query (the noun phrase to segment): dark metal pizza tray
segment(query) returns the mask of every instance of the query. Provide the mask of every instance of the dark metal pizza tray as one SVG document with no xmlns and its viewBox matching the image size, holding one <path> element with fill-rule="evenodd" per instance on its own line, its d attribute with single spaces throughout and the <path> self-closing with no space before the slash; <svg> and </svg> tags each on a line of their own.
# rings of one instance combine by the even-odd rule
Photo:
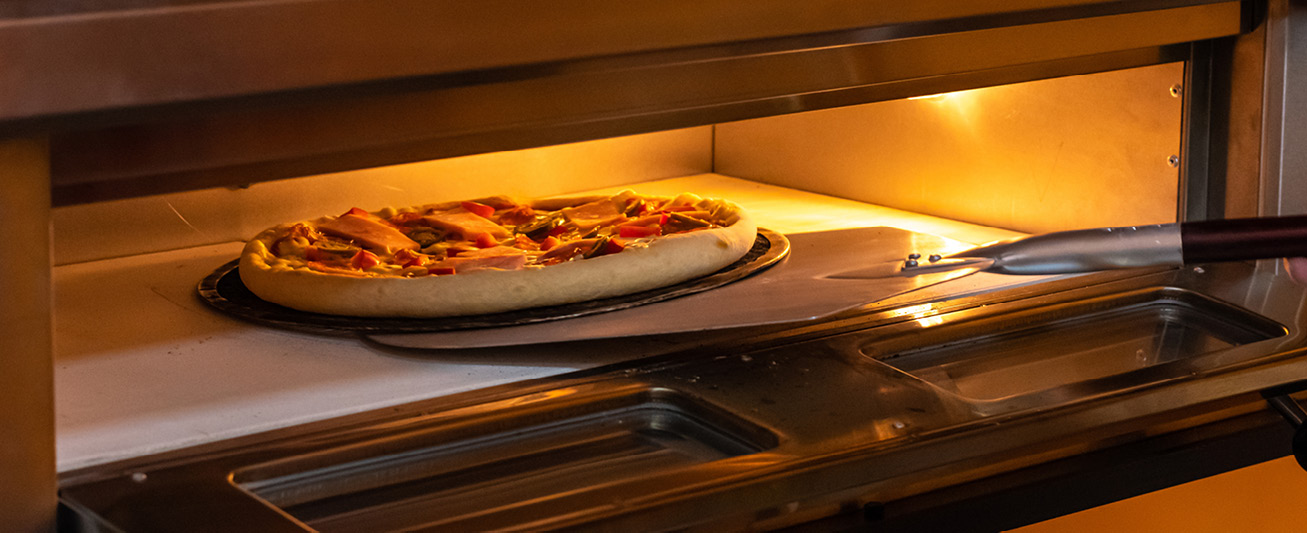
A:
<svg viewBox="0 0 1307 533">
<path fill-rule="evenodd" d="M 198 287 L 199 296 L 216 308 L 233 316 L 258 324 L 313 333 L 335 334 L 368 333 L 372 334 L 434 332 L 520 325 L 585 316 L 654 303 L 713 289 L 755 274 L 775 264 L 787 254 L 790 248 L 788 240 L 781 234 L 760 227 L 753 247 L 740 259 L 715 273 L 670 286 L 627 295 L 575 303 L 490 314 L 436 318 L 387 318 L 336 316 L 300 311 L 264 301 L 248 290 L 240 279 L 237 259 L 223 265 L 201 281 Z"/>
</svg>

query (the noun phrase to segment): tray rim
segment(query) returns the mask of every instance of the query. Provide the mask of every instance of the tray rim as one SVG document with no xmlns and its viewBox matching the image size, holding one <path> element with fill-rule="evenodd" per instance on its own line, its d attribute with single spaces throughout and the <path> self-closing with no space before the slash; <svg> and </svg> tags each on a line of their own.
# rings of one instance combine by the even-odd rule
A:
<svg viewBox="0 0 1307 533">
<path fill-rule="evenodd" d="M 232 317 L 256 324 L 296 331 L 329 335 L 429 333 L 515 326 L 575 318 L 657 303 L 710 290 L 750 277 L 779 263 L 790 252 L 790 243 L 782 233 L 759 227 L 753 246 L 744 257 L 718 271 L 670 286 L 602 299 L 489 314 L 431 318 L 393 317 L 359 317 L 313 313 L 293 309 L 259 299 L 252 294 L 241 294 L 234 301 L 231 294 L 224 294 L 222 287 L 230 282 L 226 278 L 233 275 L 241 290 L 248 292 L 238 277 L 239 258 L 223 263 L 197 284 L 197 296 L 214 308 Z M 754 251 L 765 244 L 760 253 Z"/>
</svg>

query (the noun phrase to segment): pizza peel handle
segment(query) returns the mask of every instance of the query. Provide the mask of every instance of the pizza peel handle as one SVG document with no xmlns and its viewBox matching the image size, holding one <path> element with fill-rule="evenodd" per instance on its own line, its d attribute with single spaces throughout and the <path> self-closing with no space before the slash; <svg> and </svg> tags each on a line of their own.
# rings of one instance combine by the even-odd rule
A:
<svg viewBox="0 0 1307 533">
<path fill-rule="evenodd" d="M 1184 263 L 1195 263 L 1307 256 L 1307 216 L 1220 220 L 1182 223 L 1180 227 Z"/>
<path fill-rule="evenodd" d="M 983 271 L 1003 274 L 1040 275 L 1090 272 L 1116 269 L 1286 257 L 1307 256 L 1307 216 L 1292 216 L 1205 221 L 1139 226 L 1098 228 L 1048 233 L 993 243 L 943 257 L 933 256 L 919 263 L 915 259 L 919 254 L 910 255 L 901 271 L 903 275 L 929 272 L 947 266 L 952 262 L 971 265 L 979 261 L 990 261 Z"/>
</svg>

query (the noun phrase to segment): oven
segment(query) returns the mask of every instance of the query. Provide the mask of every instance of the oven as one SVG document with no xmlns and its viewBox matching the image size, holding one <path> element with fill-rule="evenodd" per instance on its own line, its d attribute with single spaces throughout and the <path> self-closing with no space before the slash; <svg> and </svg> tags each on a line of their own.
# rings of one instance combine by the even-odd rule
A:
<svg viewBox="0 0 1307 533">
<path fill-rule="evenodd" d="M 0 375 L 1 470 L 7 472 L 0 517 L 23 528 L 105 531 L 677 530 L 1004 529 L 1288 454 L 1295 429 L 1272 406 L 1302 423 L 1292 395 L 1305 388 L 1303 290 L 1274 259 L 1043 275 L 961 271 L 849 280 L 835 274 L 862 267 L 920 261 L 999 239 L 1067 230 L 1300 214 L 1307 202 L 1300 145 L 1307 140 L 1302 6 L 1289 2 L 1187 0 L 897 3 L 877 1 L 536 2 L 189 1 L 13 3 L 0 7 L 0 224 L 9 243 L 0 259 L 0 336 L 7 367 Z M 690 192 L 734 200 L 762 226 L 760 272 L 706 292 L 621 310 L 540 323 L 447 330 L 365 330 L 279 322 L 213 305 L 243 241 L 265 227 L 358 207 L 370 210 L 498 194 L 532 197 L 627 189 L 662 195 Z"/>
</svg>

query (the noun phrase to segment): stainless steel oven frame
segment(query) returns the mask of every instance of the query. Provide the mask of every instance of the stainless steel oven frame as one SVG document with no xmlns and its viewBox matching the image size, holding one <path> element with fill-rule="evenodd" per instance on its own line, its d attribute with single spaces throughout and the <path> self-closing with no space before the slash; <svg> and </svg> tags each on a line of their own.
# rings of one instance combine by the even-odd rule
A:
<svg viewBox="0 0 1307 533">
<path fill-rule="evenodd" d="M 55 507 L 48 212 L 57 206 L 259 181 L 706 124 L 1060 76 L 1185 60 L 1180 218 L 1188 220 L 1307 212 L 1307 181 L 1296 179 L 1307 153 L 1289 148 L 1307 143 L 1307 79 L 1307 33 L 1303 6 L 1287 1 L 1149 1 L 965 2 L 810 2 L 714 0 L 669 9 L 655 1 L 610 6 L 579 0 L 548 4 L 509 0 L 471 9 L 459 2 L 376 3 L 344 0 L 299 2 L 81 3 L 14 2 L 0 9 L 0 163 L 0 227 L 12 243 L 0 259 L 0 347 L 12 363 L 0 379 L 0 427 L 6 436 L 0 469 L 11 473 L 0 513 L 9 523 L 50 527 Z M 1199 397 L 1234 419 L 1260 404 L 1255 392 L 1302 376 L 1297 316 L 1280 319 L 1291 331 L 1262 367 L 1244 369 L 1154 394 Z M 1245 272 L 1233 269 L 1221 291 L 1268 294 L 1285 282 L 1272 261 Z M 1155 428 L 1193 430 L 1213 415 L 1188 413 L 1171 423 L 1164 409 L 1118 420 L 1127 425 L 1146 419 Z M 777 507 L 770 504 L 739 514 L 770 525 Z M 852 502 L 878 484 L 870 478 L 844 498 Z M 878 323 L 863 316 L 859 325 L 837 325 L 820 336 Z M 797 342 L 811 333 L 799 328 L 776 335 Z M 910 496 L 901 486 L 886 493 Z M 77 484 L 101 478 L 74 476 Z"/>
</svg>

